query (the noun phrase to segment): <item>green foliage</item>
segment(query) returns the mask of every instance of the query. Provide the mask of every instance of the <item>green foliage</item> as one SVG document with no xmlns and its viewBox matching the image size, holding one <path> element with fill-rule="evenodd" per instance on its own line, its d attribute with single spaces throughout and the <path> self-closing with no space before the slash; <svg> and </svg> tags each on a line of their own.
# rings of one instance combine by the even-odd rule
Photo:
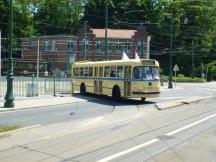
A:
<svg viewBox="0 0 216 162">
<path fill-rule="evenodd" d="M 207 80 L 200 78 L 196 77 L 192 79 L 191 77 L 173 77 L 174 82 L 176 79 L 176 82 L 204 82 Z"/>
<path fill-rule="evenodd" d="M 33 19 L 35 23 L 35 27 L 38 31 L 38 34 L 44 35 L 63 34 L 71 34 L 77 30 L 79 28 L 80 24 L 80 20 L 81 16 L 80 15 L 83 11 L 83 7 L 81 1 L 75 0 L 74 1 L 68 0 L 36 0 L 36 1 L 33 6 L 34 6 L 35 10 L 33 13 Z"/>
<path fill-rule="evenodd" d="M 8 125 L 0 125 L 0 133 L 3 132 L 14 130 L 20 128 L 20 126 L 16 125 L 6 126 Z"/>
<path fill-rule="evenodd" d="M 216 80 L 216 60 L 213 60 L 213 61 L 205 65 L 206 71 L 208 72 L 207 75 L 207 79 L 208 81 L 215 80 Z"/>
<path fill-rule="evenodd" d="M 107 1 L 99 0 L 88 0 L 85 6 L 84 19 L 88 21 L 92 28 L 104 28 L 105 6 L 108 6 L 109 12 L 109 28 L 129 28 L 136 29 L 139 27 L 139 23 L 143 23 L 149 33 L 152 37 L 151 44 L 151 51 L 155 52 L 151 58 L 158 59 L 166 75 L 169 71 L 169 60 L 171 36 L 172 35 L 173 51 L 173 62 L 178 64 L 182 73 L 186 75 L 190 76 L 192 67 L 191 62 L 193 49 L 194 49 L 195 59 L 195 67 L 200 67 L 201 62 L 206 63 L 215 58 L 216 26 L 216 0 L 206 1 L 187 1 L 177 0 L 173 1 L 167 0 L 126 0 L 105 0 Z M 160 54 L 155 57 L 154 54 Z M 172 33 L 171 32 L 171 23 L 172 25 Z"/>
<path fill-rule="evenodd" d="M 160 64 L 163 69 L 165 74 L 169 74 L 169 59 L 171 39 L 171 34 L 173 41 L 173 64 L 178 64 L 182 73 L 189 76 L 191 75 L 191 60 L 192 50 L 194 47 L 195 59 L 195 66 L 198 67 L 202 61 L 205 65 L 206 64 L 215 59 L 216 45 L 216 0 L 207 0 L 209 1 L 200 0 L 192 1 L 172 0 L 102 0 L 13 0 L 14 16 L 14 48 L 19 47 L 18 39 L 20 38 L 38 35 L 71 34 L 76 34 L 85 19 L 92 28 L 104 28 L 105 22 L 105 6 L 107 6 L 109 11 L 109 28 L 127 28 L 135 29 L 139 28 L 141 22 L 145 25 L 146 29 L 152 37 L 151 44 L 152 58 L 159 60 Z M 8 0 L 0 0 L 0 26 L 2 29 L 2 33 L 4 38 L 8 37 L 8 21 L 9 7 Z M 3 44 L 7 47 L 7 40 L 5 38 Z M 183 23 L 186 17 L 188 20 L 187 24 Z M 172 34 L 171 31 L 171 23 L 172 25 Z"/>
</svg>

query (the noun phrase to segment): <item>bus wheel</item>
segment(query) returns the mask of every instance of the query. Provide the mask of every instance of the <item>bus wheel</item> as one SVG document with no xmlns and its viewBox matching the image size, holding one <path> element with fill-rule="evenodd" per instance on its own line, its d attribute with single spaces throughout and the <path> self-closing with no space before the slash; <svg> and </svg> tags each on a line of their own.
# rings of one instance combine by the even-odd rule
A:
<svg viewBox="0 0 216 162">
<path fill-rule="evenodd" d="M 85 84 L 82 83 L 80 87 L 80 91 L 81 95 L 86 95 L 86 89 Z"/>
<path fill-rule="evenodd" d="M 113 91 L 112 92 L 112 98 L 117 101 L 119 101 L 121 99 L 121 95 L 119 87 L 114 87 Z"/>
<path fill-rule="evenodd" d="M 146 98 L 142 97 L 141 100 L 142 103 L 145 102 Z"/>
</svg>

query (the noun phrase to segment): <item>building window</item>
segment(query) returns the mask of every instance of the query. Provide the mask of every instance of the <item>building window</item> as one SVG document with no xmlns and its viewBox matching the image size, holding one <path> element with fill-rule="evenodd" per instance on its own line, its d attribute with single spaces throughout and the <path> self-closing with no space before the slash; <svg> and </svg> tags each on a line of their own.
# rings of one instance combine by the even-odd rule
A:
<svg viewBox="0 0 216 162">
<path fill-rule="evenodd" d="M 97 52 L 101 52 L 101 41 L 96 41 L 96 50 Z"/>
<path fill-rule="evenodd" d="M 108 52 L 112 52 L 112 42 L 108 42 Z"/>
<path fill-rule="evenodd" d="M 117 41 L 116 41 L 115 45 L 115 49 L 116 53 L 121 53 L 121 44 L 119 40 Z"/>
<path fill-rule="evenodd" d="M 69 52 L 73 52 L 73 43 L 70 39 L 68 42 L 67 51 Z"/>
<path fill-rule="evenodd" d="M 89 48 L 89 44 L 88 40 L 83 40 L 83 51 L 85 51 L 85 48 L 87 52 Z"/>
<path fill-rule="evenodd" d="M 125 50 L 128 54 L 130 51 L 131 47 L 131 43 L 130 42 L 126 42 L 125 45 Z"/>
<path fill-rule="evenodd" d="M 51 52 L 55 52 L 56 50 L 56 41 L 54 40 L 52 40 L 51 45 Z"/>
<path fill-rule="evenodd" d="M 143 50 L 144 53 L 144 41 L 142 46 L 142 41 L 138 41 L 137 46 L 137 53 L 140 54 L 142 53 L 142 48 Z"/>
<path fill-rule="evenodd" d="M 46 39 L 46 41 L 44 41 L 44 52 L 48 52 L 49 49 L 48 48 L 49 43 Z"/>
<path fill-rule="evenodd" d="M 29 47 L 35 47 L 35 42 L 31 39 L 29 39 Z"/>
</svg>

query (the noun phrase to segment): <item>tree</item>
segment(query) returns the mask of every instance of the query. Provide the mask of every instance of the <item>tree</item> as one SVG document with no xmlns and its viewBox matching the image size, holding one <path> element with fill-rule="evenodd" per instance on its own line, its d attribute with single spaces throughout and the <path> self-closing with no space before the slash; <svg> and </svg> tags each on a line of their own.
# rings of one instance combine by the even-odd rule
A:
<svg viewBox="0 0 216 162">
<path fill-rule="evenodd" d="M 71 33 L 75 32 L 78 28 L 80 24 L 81 15 L 83 11 L 83 6 L 82 1 L 77 0 L 71 1 L 73 0 L 35 0 L 34 5 L 33 15 L 34 15 L 35 28 L 38 29 L 38 34 L 45 35 L 62 34 Z"/>
</svg>

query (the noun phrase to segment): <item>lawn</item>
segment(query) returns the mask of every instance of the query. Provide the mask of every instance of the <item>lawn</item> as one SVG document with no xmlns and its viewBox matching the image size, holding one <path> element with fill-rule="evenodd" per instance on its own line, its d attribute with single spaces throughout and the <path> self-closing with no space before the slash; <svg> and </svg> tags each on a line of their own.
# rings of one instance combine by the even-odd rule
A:
<svg viewBox="0 0 216 162">
<path fill-rule="evenodd" d="M 16 125 L 6 126 L 8 125 L 0 125 L 0 133 L 3 132 L 14 130 L 20 128 L 20 126 Z"/>
</svg>

